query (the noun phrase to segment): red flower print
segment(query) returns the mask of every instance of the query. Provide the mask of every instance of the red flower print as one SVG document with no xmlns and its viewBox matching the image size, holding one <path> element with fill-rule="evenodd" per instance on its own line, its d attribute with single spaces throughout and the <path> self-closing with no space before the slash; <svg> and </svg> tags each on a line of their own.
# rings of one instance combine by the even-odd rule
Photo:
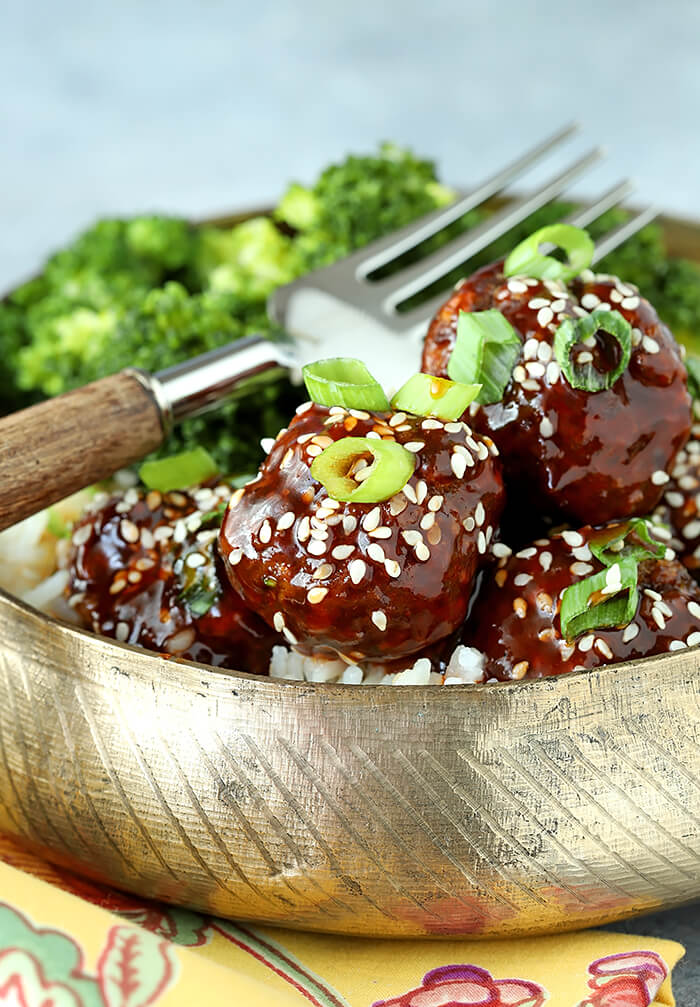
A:
<svg viewBox="0 0 700 1007">
<path fill-rule="evenodd" d="M 488 971 L 477 966 L 464 964 L 443 966 L 430 971 L 423 978 L 421 986 L 398 997 L 376 1002 L 372 1007 L 542 1007 L 547 997 L 546 991 L 538 984 L 520 979 L 507 979 L 495 980 Z"/>
<path fill-rule="evenodd" d="M 587 998 L 580 1003 L 577 1007 L 648 1007 L 653 1002 L 660 987 L 668 974 L 668 969 L 664 961 L 655 951 L 635 951 L 611 955 L 597 960 L 591 963 L 588 970 L 592 978 L 588 981 L 592 991 Z"/>
</svg>

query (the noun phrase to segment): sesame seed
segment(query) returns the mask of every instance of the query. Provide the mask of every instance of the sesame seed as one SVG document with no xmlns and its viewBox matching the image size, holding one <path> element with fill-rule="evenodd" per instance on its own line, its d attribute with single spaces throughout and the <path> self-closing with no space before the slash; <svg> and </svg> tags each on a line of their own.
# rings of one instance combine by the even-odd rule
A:
<svg viewBox="0 0 700 1007">
<path fill-rule="evenodd" d="M 577 561 L 570 566 L 570 572 L 576 576 L 585 576 L 593 571 L 593 567 L 589 564 Z"/>
<path fill-rule="evenodd" d="M 581 547 L 584 543 L 583 535 L 576 531 L 567 530 L 562 533 L 562 538 L 570 547 Z"/>
<path fill-rule="evenodd" d="M 659 628 L 660 629 L 665 629 L 665 620 L 662 613 L 660 612 L 658 608 L 654 606 L 651 611 L 651 615 L 653 619 Z"/>
<path fill-rule="evenodd" d="M 438 545 L 442 538 L 442 532 L 438 524 L 436 524 L 428 530 L 426 537 L 429 543 L 434 546 Z M 488 537 L 487 542 L 488 544 Z"/>
<path fill-rule="evenodd" d="M 395 495 L 389 502 L 389 511 L 392 516 L 396 516 L 403 512 L 407 505 L 406 499 L 401 495 Z"/>
<path fill-rule="evenodd" d="M 402 537 L 407 544 L 412 547 L 415 546 L 422 541 L 422 536 L 420 532 L 415 530 L 405 530 L 401 532 Z"/>
<path fill-rule="evenodd" d="M 133 522 L 124 518 L 120 523 L 120 534 L 125 541 L 129 543 L 135 543 L 139 540 L 140 534 L 138 526 Z"/>
<path fill-rule="evenodd" d="M 540 308 L 537 314 L 537 323 L 542 327 L 546 326 L 554 319 L 554 313 L 550 306 Z"/>
<path fill-rule="evenodd" d="M 282 632 L 285 624 L 284 614 L 280 611 L 276 611 L 273 616 L 273 626 L 277 632 Z"/>
<path fill-rule="evenodd" d="M 554 429 L 553 425 L 549 418 L 545 416 L 541 421 L 539 427 L 540 435 L 544 438 L 549 438 L 553 435 Z"/>
<path fill-rule="evenodd" d="M 671 618 L 673 614 L 672 610 L 666 602 L 662 601 L 657 601 L 656 606 L 662 614 L 668 618 Z"/>
<path fill-rule="evenodd" d="M 378 527 L 380 521 L 381 513 L 379 506 L 373 508 L 364 518 L 362 521 L 362 527 L 365 531 L 370 532 Z"/>
<path fill-rule="evenodd" d="M 372 559 L 379 563 L 383 563 L 385 559 L 385 554 L 383 549 L 378 543 L 371 543 L 367 549 L 367 555 Z"/>
<path fill-rule="evenodd" d="M 487 446 L 483 441 L 479 441 L 477 444 L 476 452 L 479 459 L 483 461 L 489 457 L 489 450 Z"/>
<path fill-rule="evenodd" d="M 206 564 L 206 557 L 198 552 L 193 552 L 186 558 L 186 566 L 189 568 L 196 569 Z"/>
<path fill-rule="evenodd" d="M 663 485 L 668 482 L 670 478 L 668 474 L 662 470 L 656 470 L 651 477 L 651 482 L 655 485 L 659 486 Z"/>
<path fill-rule="evenodd" d="M 595 640 L 594 634 L 588 634 L 580 639 L 577 645 L 579 650 L 585 653 L 591 650 Z"/>
<path fill-rule="evenodd" d="M 558 298 L 552 302 L 550 306 L 553 312 L 557 313 L 566 310 L 566 303 L 567 303 L 565 298 Z"/>
<path fill-rule="evenodd" d="M 527 604 L 525 600 L 520 597 L 516 597 L 513 602 L 513 609 L 517 616 L 521 618 L 525 617 L 527 610 Z"/>
<path fill-rule="evenodd" d="M 458 478 L 462 478 L 466 472 L 467 462 L 464 456 L 460 454 L 453 453 L 450 458 L 450 465 L 454 475 Z"/>
<path fill-rule="evenodd" d="M 687 539 L 694 539 L 700 535 L 700 520 L 696 519 L 685 525 L 682 531 L 683 537 Z"/>
<path fill-rule="evenodd" d="M 521 382 L 521 387 L 526 390 L 533 391 L 539 391 L 540 387 L 537 381 L 533 379 L 528 379 Z"/>
<path fill-rule="evenodd" d="M 360 559 L 354 559 L 348 566 L 348 572 L 351 580 L 356 586 L 362 579 L 366 572 L 366 565 L 364 561 Z"/>
<path fill-rule="evenodd" d="M 282 631 L 283 635 L 287 641 L 293 646 L 298 644 L 298 640 L 296 636 L 285 626 Z"/>
<path fill-rule="evenodd" d="M 513 379 L 516 383 L 520 383 L 526 379 L 527 375 L 525 368 L 521 365 L 517 365 L 514 369 L 512 375 Z"/>
<path fill-rule="evenodd" d="M 140 571 L 144 572 L 151 569 L 156 565 L 154 560 L 150 558 L 146 557 L 142 557 L 137 560 L 135 564 L 135 568 Z"/>
<path fill-rule="evenodd" d="M 90 524 L 86 524 L 77 529 L 73 536 L 73 541 L 74 545 L 79 547 L 85 544 L 89 539 L 93 530 L 93 526 Z"/>
<path fill-rule="evenodd" d="M 516 294 L 527 293 L 528 288 L 526 283 L 519 279 L 510 279 L 507 283 L 507 287 L 510 292 Z"/>
<path fill-rule="evenodd" d="M 433 495 L 428 502 L 428 509 L 433 512 L 439 511 L 444 501 L 443 495 Z"/>
<path fill-rule="evenodd" d="M 697 489 L 698 485 L 698 481 L 692 476 L 688 475 L 684 475 L 678 480 L 678 484 L 681 489 L 687 491 L 693 491 Z"/>
<path fill-rule="evenodd" d="M 181 653 L 188 649 L 194 642 L 196 638 L 195 630 L 190 627 L 179 632 L 170 637 L 166 642 L 168 651 L 174 653 Z"/>
<path fill-rule="evenodd" d="M 492 552 L 495 557 L 500 558 L 507 558 L 512 554 L 512 550 L 505 543 L 495 542 L 492 548 Z"/>
<path fill-rule="evenodd" d="M 452 421 L 445 424 L 445 431 L 452 433 L 458 433 L 462 432 L 466 425 L 461 422 L 454 422 Z"/>
<path fill-rule="evenodd" d="M 331 576 L 334 571 L 334 568 L 331 564 L 323 563 L 313 572 L 312 578 L 318 580 L 324 580 Z"/>
<path fill-rule="evenodd" d="M 583 295 L 581 299 L 581 304 L 584 308 L 589 309 L 595 308 L 600 303 L 600 299 L 595 293 L 590 292 Z"/>
<path fill-rule="evenodd" d="M 389 426 L 394 427 L 403 424 L 407 417 L 404 412 L 398 412 L 393 415 L 389 420 Z"/>
<path fill-rule="evenodd" d="M 268 520 L 265 520 L 259 531 L 259 537 L 260 541 L 264 543 L 268 543 L 271 539 L 272 531 L 270 523 Z"/>
<path fill-rule="evenodd" d="M 551 361 L 553 353 L 552 346 L 548 343 L 544 341 L 541 341 L 538 346 L 537 356 L 539 361 L 547 365 Z"/>
<path fill-rule="evenodd" d="M 402 492 L 409 502 L 417 505 L 417 499 L 415 491 L 413 487 L 410 483 L 406 483 L 402 489 Z"/>
<path fill-rule="evenodd" d="M 270 437 L 262 438 L 260 442 L 262 450 L 268 455 L 275 443 L 275 438 Z"/>
<path fill-rule="evenodd" d="M 533 360 L 536 358 L 539 344 L 538 340 L 534 338 L 528 338 L 523 345 L 523 358 L 526 360 Z"/>
<path fill-rule="evenodd" d="M 327 541 L 314 537 L 308 542 L 307 550 L 310 555 L 319 556 L 323 555 L 327 549 Z"/>
<path fill-rule="evenodd" d="M 324 587 L 314 587 L 307 592 L 307 600 L 309 603 L 314 605 L 322 602 L 328 593 L 328 589 Z"/>
<path fill-rule="evenodd" d="M 640 298 L 637 296 L 630 296 L 623 299 L 621 303 L 622 308 L 628 310 L 635 310 L 639 306 L 640 302 Z"/>
<path fill-rule="evenodd" d="M 295 518 L 295 514 L 291 511 L 286 511 L 280 518 L 277 524 L 277 530 L 282 531 L 288 529 L 294 524 Z"/>
<path fill-rule="evenodd" d="M 668 647 L 669 651 L 676 651 L 681 649 L 685 649 L 687 645 L 684 641 L 680 640 L 673 640 L 669 642 Z"/>
<path fill-rule="evenodd" d="M 385 562 L 385 568 L 388 575 L 396 579 L 400 574 L 401 570 L 400 564 L 396 561 L 388 558 Z"/>
<path fill-rule="evenodd" d="M 549 571 L 552 563 L 553 557 L 551 552 L 547 551 L 543 551 L 539 557 L 539 561 L 540 565 L 545 572 Z"/>
<path fill-rule="evenodd" d="M 371 619 L 375 626 L 382 632 L 386 630 L 387 624 L 387 618 L 384 612 L 380 610 L 374 610 L 371 615 Z"/>
<path fill-rule="evenodd" d="M 409 441 L 402 446 L 407 450 L 412 453 L 417 453 L 424 448 L 425 444 L 423 441 Z"/>
<path fill-rule="evenodd" d="M 664 498 L 671 508 L 678 508 L 682 506 L 684 501 L 683 495 L 677 492 L 670 491 L 666 493 Z"/>
<path fill-rule="evenodd" d="M 643 593 L 648 597 L 655 601 L 659 601 L 662 599 L 662 595 L 658 592 L 652 589 L 646 588 Z"/>
<path fill-rule="evenodd" d="M 463 526 L 467 532 L 472 532 L 475 527 L 475 522 L 474 517 L 470 516 L 462 521 Z"/>
<path fill-rule="evenodd" d="M 304 542 L 309 538 L 310 532 L 310 520 L 308 516 L 304 516 L 300 521 L 297 530 L 297 537 L 299 542 Z"/>
<path fill-rule="evenodd" d="M 544 364 L 538 361 L 526 363 L 526 369 L 531 378 L 535 378 L 544 377 L 545 373 L 546 373 Z"/>
<path fill-rule="evenodd" d="M 599 653 L 603 656 L 609 660 L 613 660 L 613 653 L 606 641 L 601 638 L 597 638 L 595 642 L 595 646 Z"/>
<path fill-rule="evenodd" d="M 531 299 L 528 303 L 528 307 L 533 310 L 539 310 L 540 308 L 548 306 L 551 302 L 547 299 L 539 296 Z"/>
<path fill-rule="evenodd" d="M 342 560 L 346 559 L 354 552 L 355 546 L 347 544 L 337 546 L 332 550 L 331 555 L 334 558 L 338 560 Z"/>
<path fill-rule="evenodd" d="M 423 542 L 419 542 L 415 547 L 415 554 L 417 559 L 422 562 L 426 562 L 430 557 L 430 550 Z"/>
<path fill-rule="evenodd" d="M 421 423 L 421 428 L 427 430 L 434 430 L 443 428 L 443 423 L 437 420 L 430 418 L 428 418 Z"/>
<path fill-rule="evenodd" d="M 505 569 L 499 569 L 496 573 L 494 578 L 496 583 L 499 588 L 502 588 L 506 580 L 509 572 Z"/>
<path fill-rule="evenodd" d="M 346 535 L 352 534 L 356 530 L 357 526 L 357 519 L 352 515 L 345 515 L 342 522 L 344 531 Z"/>
<path fill-rule="evenodd" d="M 241 561 L 243 553 L 241 547 L 233 549 L 228 558 L 230 565 L 235 566 Z"/>
<path fill-rule="evenodd" d="M 700 605 L 692 600 L 688 602 L 688 610 L 690 614 L 693 618 L 700 619 Z"/>
<path fill-rule="evenodd" d="M 515 576 L 513 582 L 516 587 L 521 587 L 526 585 L 533 579 L 531 575 L 524 573 L 520 573 Z"/>
<path fill-rule="evenodd" d="M 686 642 L 688 646 L 695 646 L 700 644 L 700 632 L 696 631 L 688 635 Z"/>
<path fill-rule="evenodd" d="M 535 556 L 537 549 L 533 547 L 528 547 L 521 550 L 515 554 L 516 558 L 525 559 L 529 559 Z"/>
<path fill-rule="evenodd" d="M 421 519 L 420 524 L 420 528 L 424 530 L 430 529 L 435 523 L 436 518 L 434 512 L 427 512 Z"/>
<path fill-rule="evenodd" d="M 610 292 L 610 300 L 615 303 L 620 303 L 623 299 L 623 294 L 619 290 L 615 289 Z"/>
<path fill-rule="evenodd" d="M 512 678 L 517 680 L 521 680 L 526 674 L 529 668 L 529 663 L 526 661 L 521 661 L 514 665 L 512 672 Z"/>
<path fill-rule="evenodd" d="M 115 639 L 120 642 L 125 642 L 128 638 L 130 630 L 128 623 L 121 621 L 117 623 L 115 630 Z"/>
<path fill-rule="evenodd" d="M 391 537 L 392 533 L 390 528 L 386 526 L 379 526 L 379 527 L 369 532 L 370 537 L 374 538 L 383 539 L 387 539 Z"/>
<path fill-rule="evenodd" d="M 482 502 L 480 500 L 476 506 L 474 514 L 475 519 L 476 523 L 479 527 L 483 526 L 485 519 L 485 510 Z"/>
<path fill-rule="evenodd" d="M 660 350 L 660 346 L 658 342 L 650 336 L 644 335 L 642 339 L 642 345 L 643 349 L 652 354 L 657 354 Z"/>
<path fill-rule="evenodd" d="M 486 539 L 483 531 L 479 531 L 477 538 L 477 548 L 479 553 L 483 555 L 486 551 L 487 547 Z"/>
<path fill-rule="evenodd" d="M 639 625 L 632 621 L 624 630 L 622 637 L 623 643 L 628 643 L 635 639 L 639 633 L 640 629 Z"/>
<path fill-rule="evenodd" d="M 546 374 L 547 382 L 551 385 L 556 384 L 560 376 L 560 367 L 554 360 L 547 365 Z"/>
<path fill-rule="evenodd" d="M 553 601 L 551 595 L 545 592 L 541 591 L 536 594 L 536 602 L 539 609 L 549 614 L 551 614 L 553 610 Z"/>
</svg>

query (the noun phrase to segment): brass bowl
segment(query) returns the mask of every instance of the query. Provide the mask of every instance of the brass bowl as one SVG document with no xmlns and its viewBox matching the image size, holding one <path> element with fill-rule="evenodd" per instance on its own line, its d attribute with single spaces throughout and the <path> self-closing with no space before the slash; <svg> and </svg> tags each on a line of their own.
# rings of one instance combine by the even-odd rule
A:
<svg viewBox="0 0 700 1007">
<path fill-rule="evenodd" d="M 369 936 L 468 935 L 482 937 L 547 933 L 596 925 L 700 898 L 700 654 L 694 649 L 553 679 L 490 686 L 368 687 L 287 683 L 160 657 L 53 621 L 0 591 L 0 826 L 55 862 L 138 894 L 230 917 L 316 930 Z M 668 230 L 674 250 L 700 250 L 699 229 L 681 222 Z"/>
</svg>

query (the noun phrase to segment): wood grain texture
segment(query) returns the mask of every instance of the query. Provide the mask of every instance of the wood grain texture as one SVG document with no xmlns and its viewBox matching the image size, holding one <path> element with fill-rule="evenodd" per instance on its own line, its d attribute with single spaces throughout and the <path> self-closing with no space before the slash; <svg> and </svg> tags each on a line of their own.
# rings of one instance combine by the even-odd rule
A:
<svg viewBox="0 0 700 1007">
<path fill-rule="evenodd" d="M 152 396 L 137 378 L 127 372 L 121 372 L 56 398 L 10 415 L 0 420 L 0 530 L 136 461 L 160 445 L 163 437 L 160 412 Z"/>
</svg>

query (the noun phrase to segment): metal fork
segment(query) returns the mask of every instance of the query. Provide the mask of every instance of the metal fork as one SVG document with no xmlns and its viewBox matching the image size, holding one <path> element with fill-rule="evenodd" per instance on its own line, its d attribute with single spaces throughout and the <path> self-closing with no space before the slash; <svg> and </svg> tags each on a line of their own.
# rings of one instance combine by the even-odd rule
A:
<svg viewBox="0 0 700 1007">
<path fill-rule="evenodd" d="M 436 211 L 332 265 L 274 291 L 267 306 L 271 318 L 286 330 L 290 338 L 274 342 L 261 336 L 250 337 L 153 375 L 131 369 L 0 420 L 0 529 L 137 460 L 160 445 L 171 424 L 206 411 L 230 395 L 243 393 L 319 357 L 350 356 L 365 358 L 375 376 L 388 387 L 395 387 L 420 365 L 417 341 L 446 295 L 444 289 L 408 310 L 400 311 L 401 304 L 442 279 L 561 193 L 604 155 L 598 147 L 575 160 L 534 193 L 515 199 L 474 227 L 418 261 L 377 280 L 373 275 L 497 194 L 576 131 L 571 124 L 540 143 L 449 206 Z M 634 188 L 626 179 L 566 219 L 570 223 L 583 227 L 622 201 Z M 609 232 L 596 244 L 596 262 L 653 219 L 656 212 L 649 208 L 633 214 L 625 224 Z"/>
</svg>

